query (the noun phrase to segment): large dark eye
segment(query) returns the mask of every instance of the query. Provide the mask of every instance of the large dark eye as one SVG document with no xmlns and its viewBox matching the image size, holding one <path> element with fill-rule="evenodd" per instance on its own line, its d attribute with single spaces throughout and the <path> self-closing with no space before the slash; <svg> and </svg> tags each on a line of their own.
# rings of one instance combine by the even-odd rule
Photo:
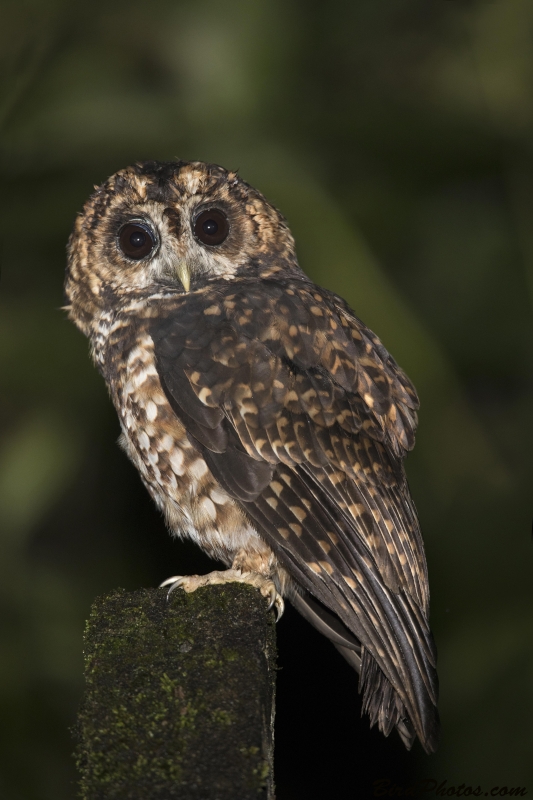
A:
<svg viewBox="0 0 533 800">
<path fill-rule="evenodd" d="M 220 244 L 227 238 L 229 231 L 229 223 L 227 218 L 224 213 L 216 209 L 211 209 L 203 212 L 197 217 L 194 223 L 194 234 L 198 240 L 207 245 L 215 246 Z"/>
<path fill-rule="evenodd" d="M 146 226 L 136 222 L 132 222 L 123 226 L 119 233 L 119 244 L 122 251 L 129 259 L 140 260 L 146 258 L 152 251 L 156 245 L 156 241 L 153 232 Z"/>
</svg>

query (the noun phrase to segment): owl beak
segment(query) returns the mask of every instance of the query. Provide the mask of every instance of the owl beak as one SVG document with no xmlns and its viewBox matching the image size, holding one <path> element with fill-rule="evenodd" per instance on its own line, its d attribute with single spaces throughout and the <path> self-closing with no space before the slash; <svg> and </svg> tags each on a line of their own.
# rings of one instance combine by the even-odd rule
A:
<svg viewBox="0 0 533 800">
<path fill-rule="evenodd" d="M 190 288 L 190 273 L 188 268 L 185 262 L 181 261 L 177 267 L 177 272 L 178 276 L 181 281 L 186 292 L 188 292 Z"/>
</svg>

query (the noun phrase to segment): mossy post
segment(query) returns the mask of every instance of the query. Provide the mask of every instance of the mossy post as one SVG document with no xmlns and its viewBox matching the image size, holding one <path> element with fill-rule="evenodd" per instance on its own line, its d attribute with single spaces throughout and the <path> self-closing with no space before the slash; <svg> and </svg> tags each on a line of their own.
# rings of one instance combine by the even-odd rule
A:
<svg viewBox="0 0 533 800">
<path fill-rule="evenodd" d="M 274 613 L 267 611 L 267 602 L 256 589 L 239 584 L 201 588 L 190 595 L 179 589 L 167 600 L 167 590 L 116 591 L 95 601 L 85 634 L 86 691 L 77 722 L 77 761 L 81 776 L 81 796 L 86 800 L 148 800 L 176 798 L 183 800 L 246 800 L 254 798 L 273 800 L 273 729 L 276 659 Z"/>
</svg>

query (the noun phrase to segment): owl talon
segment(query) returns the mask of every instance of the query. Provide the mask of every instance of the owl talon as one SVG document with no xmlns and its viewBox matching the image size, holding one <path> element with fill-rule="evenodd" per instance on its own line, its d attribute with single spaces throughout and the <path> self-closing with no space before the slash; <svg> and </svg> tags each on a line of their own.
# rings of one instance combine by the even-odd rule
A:
<svg viewBox="0 0 533 800">
<path fill-rule="evenodd" d="M 280 620 L 284 612 L 284 602 L 282 597 L 276 589 L 273 585 L 269 592 L 270 602 L 267 610 L 270 611 L 274 606 L 276 610 L 276 623 Z"/>
<path fill-rule="evenodd" d="M 163 588 L 170 585 L 167 595 L 167 599 L 169 599 L 172 592 L 176 589 L 182 586 L 184 580 L 186 580 L 187 576 L 175 576 L 165 580 L 160 584 L 159 588 Z"/>
<path fill-rule="evenodd" d="M 209 585 L 221 585 L 234 582 L 247 584 L 259 589 L 262 595 L 270 600 L 268 609 L 276 608 L 276 623 L 284 613 L 284 602 L 282 596 L 278 592 L 272 580 L 256 572 L 243 572 L 237 569 L 229 569 L 224 571 L 214 571 L 206 575 L 174 576 L 165 580 L 160 585 L 160 589 L 170 585 L 167 595 L 167 600 L 175 589 L 181 588 L 188 593 L 194 592 L 201 587 Z"/>
</svg>

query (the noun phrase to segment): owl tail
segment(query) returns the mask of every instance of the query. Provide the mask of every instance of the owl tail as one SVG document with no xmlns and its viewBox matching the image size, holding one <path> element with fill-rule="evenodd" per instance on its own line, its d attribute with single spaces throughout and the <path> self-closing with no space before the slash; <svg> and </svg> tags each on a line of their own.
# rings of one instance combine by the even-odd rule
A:
<svg viewBox="0 0 533 800">
<path fill-rule="evenodd" d="M 406 748 L 410 751 L 416 735 L 405 708 L 403 702 L 374 659 L 366 649 L 362 648 L 362 660 L 359 685 L 359 690 L 362 695 L 362 713 L 368 713 L 371 727 L 377 723 L 379 730 L 387 737 L 395 726 Z M 435 749 L 431 744 L 423 743 L 424 748 L 430 753 Z"/>
<path fill-rule="evenodd" d="M 348 662 L 360 675 L 359 690 L 362 695 L 362 712 L 369 715 L 371 727 L 377 724 L 380 731 L 387 737 L 395 727 L 406 749 L 410 750 L 416 737 L 416 733 L 402 700 L 368 650 L 364 648 L 339 619 L 307 593 L 298 594 L 291 598 L 291 602 L 304 617 L 321 633 L 331 640 L 337 649 Z M 436 717 L 435 724 L 421 742 L 426 752 L 431 753 L 436 750 L 438 742 L 438 722 Z"/>
</svg>

